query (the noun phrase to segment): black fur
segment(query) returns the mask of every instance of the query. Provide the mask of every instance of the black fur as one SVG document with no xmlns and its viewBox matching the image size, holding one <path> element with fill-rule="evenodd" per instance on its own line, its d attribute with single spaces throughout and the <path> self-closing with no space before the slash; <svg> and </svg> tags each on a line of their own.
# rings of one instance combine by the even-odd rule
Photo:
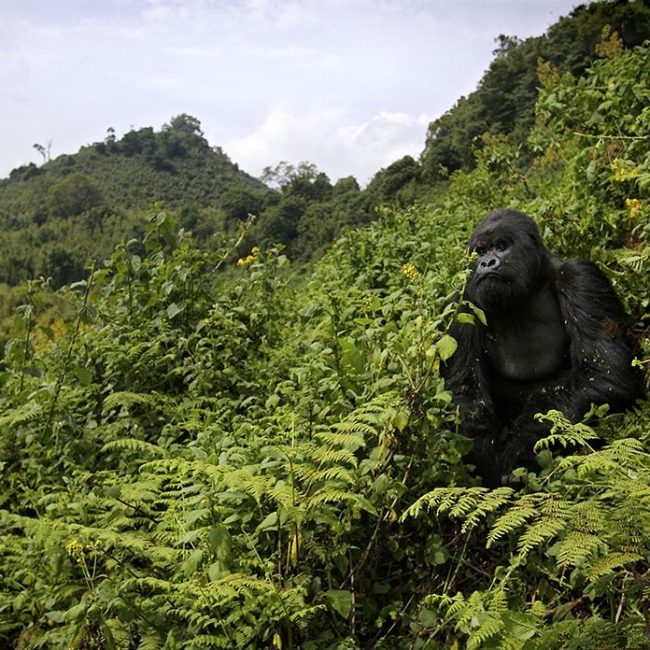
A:
<svg viewBox="0 0 650 650">
<path fill-rule="evenodd" d="M 633 350 L 625 335 L 625 316 L 621 304 L 608 280 L 594 264 L 581 260 L 562 261 L 545 248 L 536 225 L 529 216 L 507 208 L 491 213 L 479 224 L 470 238 L 469 247 L 478 254 L 463 298 L 485 310 L 488 325 L 455 323 L 450 331 L 458 342 L 458 348 L 443 372 L 459 408 L 463 433 L 475 440 L 471 459 L 486 485 L 496 486 L 517 466 L 536 467 L 533 448 L 538 439 L 548 434 L 548 425 L 534 420 L 534 414 L 554 409 L 560 410 L 573 421 L 577 421 L 595 404 L 608 403 L 613 411 L 628 408 L 644 393 L 640 373 L 632 366 Z"/>
</svg>

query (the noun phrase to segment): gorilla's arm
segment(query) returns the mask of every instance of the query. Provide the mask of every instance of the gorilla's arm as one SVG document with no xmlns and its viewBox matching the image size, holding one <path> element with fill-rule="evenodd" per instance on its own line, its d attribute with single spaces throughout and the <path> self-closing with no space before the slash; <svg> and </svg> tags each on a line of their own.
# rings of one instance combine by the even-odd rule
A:
<svg viewBox="0 0 650 650">
<path fill-rule="evenodd" d="M 503 425 L 498 422 L 491 396 L 488 391 L 484 371 L 481 361 L 480 330 L 481 324 L 471 324 L 455 321 L 450 328 L 450 334 L 458 343 L 457 350 L 444 366 L 442 372 L 447 386 L 454 394 L 454 402 L 459 409 L 460 414 L 461 434 L 473 438 L 482 437 L 494 437 Z"/>
<path fill-rule="evenodd" d="M 564 379 L 564 408 L 559 407 L 571 420 L 577 420 L 587 411 L 591 403 L 608 403 L 615 411 L 630 407 L 643 391 L 641 373 L 632 366 L 633 351 L 624 333 L 625 314 L 618 298 L 608 280 L 594 264 L 581 260 L 569 260 L 561 266 L 557 275 L 556 286 L 565 327 L 570 337 L 571 370 Z"/>
</svg>

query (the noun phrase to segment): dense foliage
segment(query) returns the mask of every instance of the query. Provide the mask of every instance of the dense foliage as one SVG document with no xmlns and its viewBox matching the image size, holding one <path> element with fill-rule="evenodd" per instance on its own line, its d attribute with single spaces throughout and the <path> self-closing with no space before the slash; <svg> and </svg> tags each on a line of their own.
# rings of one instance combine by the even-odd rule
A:
<svg viewBox="0 0 650 650">
<path fill-rule="evenodd" d="M 599 60 L 579 79 L 543 63 L 536 121 L 525 147 L 535 153 L 531 165 L 516 140 L 486 136 L 473 171 L 453 173 L 446 194 L 427 206 L 388 209 L 370 227 L 346 232 L 308 274 L 295 272 L 282 250 L 254 247 L 231 268 L 226 263 L 238 241 L 209 252 L 194 245 L 189 235 L 177 232 L 169 211 L 155 207 L 141 237 L 123 241 L 105 264 L 89 269 L 88 278 L 56 293 L 68 316 L 44 320 L 38 306 L 51 295 L 48 287 L 33 282 L 16 317 L 17 334 L 7 347 L 2 375 L 0 457 L 4 481 L 0 501 L 0 640 L 14 648 L 306 648 L 637 648 L 647 645 L 650 626 L 650 448 L 647 400 L 631 413 L 608 416 L 601 407 L 588 422 L 570 426 L 558 413 L 547 414 L 555 424 L 550 440 L 539 445 L 540 473 L 519 473 L 517 485 L 491 490 L 479 486 L 462 459 L 471 443 L 456 432 L 456 416 L 438 367 L 456 348 L 447 330 L 459 307 L 450 298 L 463 281 L 466 237 L 482 214 L 505 204 L 534 214 L 552 251 L 588 256 L 604 268 L 638 322 L 650 307 L 650 48 L 642 47 Z"/>
<path fill-rule="evenodd" d="M 606 34 L 615 31 L 623 46 L 631 48 L 650 38 L 650 7 L 642 0 L 629 2 L 596 2 L 580 5 L 568 15 L 552 25 L 544 35 L 523 40 L 505 35 L 499 37 L 495 57 L 476 90 L 466 97 L 461 98 L 454 107 L 430 124 L 421 163 L 423 176 L 430 182 L 456 169 L 472 167 L 474 160 L 474 149 L 480 145 L 484 133 L 509 134 L 520 143 L 524 144 L 535 117 L 535 105 L 539 83 L 536 71 L 537 60 L 549 61 L 561 71 L 580 76 L 599 53 L 604 29 Z"/>
</svg>

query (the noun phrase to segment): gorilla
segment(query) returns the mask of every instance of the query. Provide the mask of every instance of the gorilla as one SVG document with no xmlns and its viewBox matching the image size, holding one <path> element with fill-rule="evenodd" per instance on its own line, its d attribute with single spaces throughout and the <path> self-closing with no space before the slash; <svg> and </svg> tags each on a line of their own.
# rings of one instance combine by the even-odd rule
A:
<svg viewBox="0 0 650 650">
<path fill-rule="evenodd" d="M 486 485 L 493 487 L 507 481 L 513 469 L 521 466 L 537 468 L 533 448 L 536 442 L 549 433 L 549 425 L 535 419 L 535 414 L 554 409 L 561 411 L 573 422 L 579 421 L 592 405 L 607 403 L 612 410 L 624 410 L 643 394 L 642 374 L 632 366 L 633 349 L 625 334 L 625 315 L 621 304 L 608 280 L 593 263 L 577 259 L 563 261 L 548 251 L 533 220 L 526 214 L 510 209 L 501 209 L 488 214 L 475 229 L 469 240 L 469 249 L 476 254 L 463 298 L 481 308 L 486 315 L 487 325 L 454 321 L 450 332 L 459 346 L 442 371 L 459 409 L 462 433 L 474 440 L 471 460 Z"/>
</svg>

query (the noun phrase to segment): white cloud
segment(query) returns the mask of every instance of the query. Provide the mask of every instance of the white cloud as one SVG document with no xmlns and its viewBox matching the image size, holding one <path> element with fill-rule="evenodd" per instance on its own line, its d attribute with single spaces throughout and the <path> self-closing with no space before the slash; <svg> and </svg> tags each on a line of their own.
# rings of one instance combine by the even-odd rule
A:
<svg viewBox="0 0 650 650">
<path fill-rule="evenodd" d="M 232 159 L 252 174 L 259 175 L 264 167 L 285 160 L 294 164 L 303 161 L 313 162 L 333 180 L 352 174 L 364 185 L 376 172 L 405 155 L 410 155 L 417 158 L 422 150 L 427 127 L 433 117 L 428 115 L 411 115 L 401 112 L 382 111 L 364 122 L 354 122 L 340 109 L 323 110 L 306 115 L 298 115 L 281 107 L 273 107 L 260 126 L 248 135 L 231 140 L 224 147 Z"/>
</svg>

